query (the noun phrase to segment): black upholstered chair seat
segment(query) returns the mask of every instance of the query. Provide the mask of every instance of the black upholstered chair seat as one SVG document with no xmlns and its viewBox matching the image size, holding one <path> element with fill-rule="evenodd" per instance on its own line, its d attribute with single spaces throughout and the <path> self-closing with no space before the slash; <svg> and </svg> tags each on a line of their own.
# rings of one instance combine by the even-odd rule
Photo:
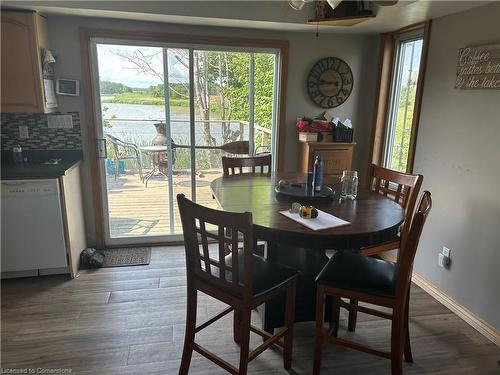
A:
<svg viewBox="0 0 500 375">
<path fill-rule="evenodd" d="M 342 252 L 338 252 L 334 255 L 316 278 L 317 283 L 324 284 L 332 287 L 350 290 L 380 296 L 391 297 L 395 297 L 395 291 L 397 272 L 396 264 L 372 257 L 365 257 L 349 251 Z"/>
<path fill-rule="evenodd" d="M 253 255 L 253 270 L 252 289 L 253 297 L 257 297 L 270 291 L 282 285 L 296 277 L 299 274 L 297 270 L 266 261 L 265 259 L 257 255 Z M 244 267 L 243 252 L 239 250 L 238 268 L 239 266 L 239 274 L 244 276 Z M 232 266 L 232 254 L 228 254 L 225 262 L 227 266 Z M 218 271 L 218 267 L 212 267 L 212 273 L 217 276 L 219 275 Z M 226 270 L 226 280 L 231 280 L 231 272 Z"/>
</svg>

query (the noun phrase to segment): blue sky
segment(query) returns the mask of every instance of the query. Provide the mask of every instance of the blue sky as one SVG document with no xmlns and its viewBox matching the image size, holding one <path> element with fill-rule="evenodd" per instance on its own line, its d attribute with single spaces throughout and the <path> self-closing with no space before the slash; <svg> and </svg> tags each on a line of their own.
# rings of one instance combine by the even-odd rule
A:
<svg viewBox="0 0 500 375">
<path fill-rule="evenodd" d="M 115 54 L 119 51 L 130 52 L 140 49 L 145 54 L 154 56 L 151 60 L 152 66 L 155 70 L 161 73 L 163 72 L 163 61 L 162 48 L 154 47 L 145 47 L 117 45 L 98 44 L 97 48 L 98 54 L 99 78 L 103 80 L 122 83 L 130 87 L 139 88 L 146 88 L 152 85 L 156 85 L 163 82 L 159 78 L 139 72 L 135 69 L 133 64 L 125 59 Z M 169 53 L 169 78 L 170 82 L 188 82 L 188 73 L 186 68 L 174 58 L 173 53 Z"/>
</svg>

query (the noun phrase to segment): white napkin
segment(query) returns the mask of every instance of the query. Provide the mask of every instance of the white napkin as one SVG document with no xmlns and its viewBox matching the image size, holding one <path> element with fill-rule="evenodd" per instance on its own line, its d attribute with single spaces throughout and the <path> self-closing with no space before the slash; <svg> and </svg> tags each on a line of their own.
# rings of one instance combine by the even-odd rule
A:
<svg viewBox="0 0 500 375">
<path fill-rule="evenodd" d="M 313 219 L 307 219 L 301 218 L 298 213 L 292 213 L 288 210 L 280 211 L 280 213 L 289 218 L 315 231 L 331 228 L 347 225 L 351 224 L 350 223 L 330 214 L 320 210 L 318 210 L 318 217 Z"/>
</svg>

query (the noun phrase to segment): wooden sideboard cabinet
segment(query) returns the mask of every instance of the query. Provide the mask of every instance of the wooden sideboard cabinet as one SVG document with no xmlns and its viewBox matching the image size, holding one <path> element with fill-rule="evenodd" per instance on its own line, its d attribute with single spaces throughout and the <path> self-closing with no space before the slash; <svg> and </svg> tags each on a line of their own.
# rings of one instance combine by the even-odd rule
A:
<svg viewBox="0 0 500 375">
<path fill-rule="evenodd" d="M 54 112 L 55 108 L 46 108 L 44 96 L 41 55 L 41 48 L 48 48 L 47 41 L 46 23 L 43 17 L 34 12 L 8 11 L 2 10 L 1 15 L 1 112 L 42 113 Z"/>
<path fill-rule="evenodd" d="M 313 142 L 300 142 L 300 164 L 301 172 L 308 172 L 313 170 L 313 163 L 316 155 L 320 155 L 323 159 L 324 173 L 324 183 L 327 185 L 332 185 L 340 181 L 340 179 L 344 170 L 351 170 L 352 166 L 352 160 L 355 143 Z"/>
</svg>

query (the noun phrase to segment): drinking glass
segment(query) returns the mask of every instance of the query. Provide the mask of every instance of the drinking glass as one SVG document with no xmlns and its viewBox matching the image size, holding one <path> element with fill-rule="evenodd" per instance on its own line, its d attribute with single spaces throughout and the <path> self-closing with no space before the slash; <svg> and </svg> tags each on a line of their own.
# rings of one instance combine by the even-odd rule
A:
<svg viewBox="0 0 500 375">
<path fill-rule="evenodd" d="M 343 171 L 341 179 L 341 198 L 354 200 L 356 198 L 358 189 L 358 176 L 357 171 Z"/>
</svg>

